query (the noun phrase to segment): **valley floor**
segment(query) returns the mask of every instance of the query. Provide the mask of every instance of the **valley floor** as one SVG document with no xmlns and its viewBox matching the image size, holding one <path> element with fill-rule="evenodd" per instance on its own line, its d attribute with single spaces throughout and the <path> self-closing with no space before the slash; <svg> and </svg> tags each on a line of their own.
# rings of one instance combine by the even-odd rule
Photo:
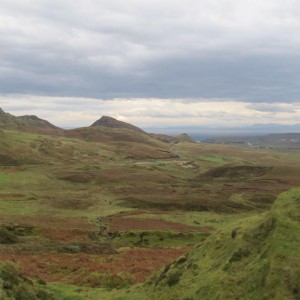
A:
<svg viewBox="0 0 300 300">
<path fill-rule="evenodd" d="M 219 145 L 188 143 L 169 144 L 154 142 L 144 147 L 139 153 L 134 152 L 142 146 L 133 142 L 122 143 L 110 142 L 103 143 L 71 138 L 8 131 L 4 131 L 0 148 L 0 259 L 3 266 L 13 262 L 12 269 L 29 279 L 38 287 L 57 299 L 151 299 L 151 293 L 158 299 L 268 299 L 262 286 L 261 295 L 248 293 L 249 298 L 241 296 L 241 289 L 249 290 L 250 279 L 237 268 L 250 268 L 257 277 L 262 265 L 274 272 L 285 272 L 289 282 L 272 298 L 279 299 L 299 299 L 299 268 L 295 248 L 299 246 L 299 239 L 292 231 L 298 229 L 299 190 L 291 190 L 300 185 L 300 154 L 296 153 L 255 150 Z M 18 278 L 7 291 L 3 286 L 3 295 L 12 300 L 19 287 L 26 284 Z M 291 226 L 291 239 L 281 239 L 281 221 Z M 255 224 L 267 224 L 274 216 L 279 227 L 259 231 Z M 253 264 L 262 255 L 270 256 L 271 263 Z M 241 285 L 236 294 L 229 288 L 221 293 L 222 287 L 236 284 Z M 266 275 L 264 286 L 275 285 L 277 279 Z M 259 250 L 254 244 L 257 239 L 264 244 Z M 279 259 L 287 263 L 288 269 L 283 267 L 283 263 L 272 264 Z M 283 207 L 285 202 L 295 208 L 287 211 Z M 276 200 L 277 196 L 287 190 L 293 191 Z M 272 240 L 267 231 L 276 232 L 276 239 Z M 269 252 L 273 245 L 278 251 L 274 255 Z M 33 299 L 41 299 L 35 290 Z M 1 282 L 7 282 L 0 271 Z M 289 250 L 296 258 L 289 259 Z M 186 295 L 185 291 L 189 286 L 193 287 Z M 257 282 L 253 280 L 253 288 L 257 288 Z M 213 281 L 220 282 L 218 286 L 213 286 Z M 158 153 L 164 153 L 163 157 L 157 157 Z M 282 213 L 286 219 L 276 216 Z"/>
</svg>

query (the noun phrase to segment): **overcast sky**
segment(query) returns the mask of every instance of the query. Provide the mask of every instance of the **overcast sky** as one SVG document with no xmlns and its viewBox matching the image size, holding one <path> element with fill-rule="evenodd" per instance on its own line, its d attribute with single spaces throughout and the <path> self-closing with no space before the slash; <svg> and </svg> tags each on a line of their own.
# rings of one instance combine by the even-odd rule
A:
<svg viewBox="0 0 300 300">
<path fill-rule="evenodd" d="M 296 0 L 219 0 L 106 0 L 0 0 L 0 107 L 14 114 L 35 114 L 46 117 L 57 125 L 66 127 L 88 125 L 102 115 L 107 114 L 140 126 L 158 126 L 218 124 L 222 126 L 267 123 L 294 124 L 300 121 L 300 2 Z"/>
</svg>

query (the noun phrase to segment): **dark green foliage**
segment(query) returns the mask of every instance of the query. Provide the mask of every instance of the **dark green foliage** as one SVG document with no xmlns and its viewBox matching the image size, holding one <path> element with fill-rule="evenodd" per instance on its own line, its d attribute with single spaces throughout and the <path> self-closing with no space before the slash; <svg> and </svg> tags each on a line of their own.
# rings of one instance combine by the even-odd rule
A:
<svg viewBox="0 0 300 300">
<path fill-rule="evenodd" d="M 237 230 L 235 228 L 233 231 L 232 229 L 231 235 L 232 239 L 235 239 L 237 234 Z"/>
<path fill-rule="evenodd" d="M 155 246 L 163 247 L 178 246 L 183 246 L 183 245 L 199 243 L 205 240 L 210 233 L 204 232 L 189 232 L 163 231 L 141 231 L 143 232 L 135 231 L 128 231 L 130 232 L 121 233 L 115 238 L 115 242 L 120 243 L 124 245 L 132 245 L 140 247 L 147 247 L 147 248 Z"/>
<path fill-rule="evenodd" d="M 86 279 L 86 285 L 92 287 L 103 287 L 111 289 L 116 288 L 122 288 L 127 287 L 132 284 L 131 280 L 127 277 L 121 275 L 117 275 L 103 274 L 95 272 L 89 275 Z"/>
<path fill-rule="evenodd" d="M 15 233 L 6 229 L 5 227 L 0 227 L 0 244 L 11 244 L 18 243 L 19 241 L 19 240 Z"/>
<path fill-rule="evenodd" d="M 35 286 L 32 281 L 23 276 L 18 270 L 15 264 L 8 263 L 4 265 L 0 265 L 0 299 L 11 300 L 56 300 L 53 296 L 44 290 Z"/>
<path fill-rule="evenodd" d="M 0 227 L 0 244 L 13 244 L 21 242 L 19 237 L 26 236 L 35 235 L 37 232 L 35 228 L 31 226 L 23 226 L 11 225 L 8 225 Z"/>
<path fill-rule="evenodd" d="M 182 264 L 182 263 L 186 262 L 187 258 L 184 256 L 182 257 L 181 257 L 176 261 L 176 265 Z"/>
<path fill-rule="evenodd" d="M 232 256 L 229 260 L 229 262 L 233 262 L 241 260 L 244 257 L 248 257 L 250 255 L 250 251 L 247 249 L 243 249 L 241 248 L 239 249 L 235 252 L 234 252 Z"/>
<path fill-rule="evenodd" d="M 178 283 L 179 280 L 182 274 L 182 272 L 178 271 L 171 273 L 167 278 L 166 282 L 168 286 L 172 286 Z"/>
</svg>

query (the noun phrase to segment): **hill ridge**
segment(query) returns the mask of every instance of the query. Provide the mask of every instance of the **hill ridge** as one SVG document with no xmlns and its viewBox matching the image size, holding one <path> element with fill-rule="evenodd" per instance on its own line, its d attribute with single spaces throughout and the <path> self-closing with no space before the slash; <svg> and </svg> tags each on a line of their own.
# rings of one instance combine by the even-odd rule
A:
<svg viewBox="0 0 300 300">
<path fill-rule="evenodd" d="M 147 133 L 138 127 L 126 122 L 122 121 L 120 121 L 112 117 L 108 116 L 102 116 L 102 117 L 93 123 L 90 127 L 99 126 L 105 127 L 108 128 L 123 128 L 128 129 L 139 132 L 145 133 Z"/>
<path fill-rule="evenodd" d="M 34 115 L 15 116 L 9 113 L 6 113 L 1 107 L 0 110 L 0 128 L 21 129 L 60 129 L 60 128 L 52 124 L 48 121 L 40 118 Z"/>
</svg>

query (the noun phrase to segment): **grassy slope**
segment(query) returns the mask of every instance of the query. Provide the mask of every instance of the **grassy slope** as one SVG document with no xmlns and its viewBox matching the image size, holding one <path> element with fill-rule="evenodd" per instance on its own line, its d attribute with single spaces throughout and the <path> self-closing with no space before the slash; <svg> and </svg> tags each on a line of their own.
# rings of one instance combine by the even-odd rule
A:
<svg viewBox="0 0 300 300">
<path fill-rule="evenodd" d="M 300 227 L 300 189 L 294 189 L 280 195 L 274 205 L 271 211 L 235 222 L 212 235 L 207 239 L 205 243 L 174 263 L 152 278 L 145 287 L 149 299 L 277 299 L 299 299 L 300 289 L 300 241 L 299 237 Z M 232 238 L 232 233 L 236 231 L 236 237 Z"/>
<path fill-rule="evenodd" d="M 202 299 L 206 300 L 217 299 L 259 299 L 299 299 L 300 287 L 300 256 L 299 252 L 300 242 L 299 238 L 300 226 L 300 189 L 293 189 L 280 195 L 270 211 L 234 222 L 212 235 L 203 243 L 186 255 L 180 258 L 174 263 L 165 267 L 155 275 L 143 286 L 138 285 L 125 289 L 117 290 L 93 289 L 83 288 L 79 293 L 75 286 L 69 286 L 58 284 L 52 284 L 47 288 L 61 299 L 96 299 L 141 300 L 162 299 L 183 300 Z M 234 231 L 236 236 L 232 237 Z"/>
</svg>

